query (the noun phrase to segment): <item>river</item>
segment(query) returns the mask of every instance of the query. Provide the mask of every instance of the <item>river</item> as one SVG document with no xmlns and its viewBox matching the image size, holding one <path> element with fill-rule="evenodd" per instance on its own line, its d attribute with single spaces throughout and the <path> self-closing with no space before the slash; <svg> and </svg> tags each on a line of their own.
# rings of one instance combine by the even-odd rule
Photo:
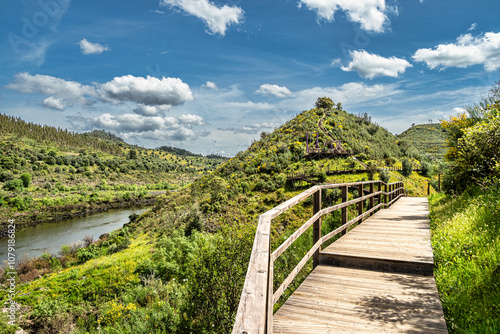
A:
<svg viewBox="0 0 500 334">
<path fill-rule="evenodd" d="M 81 241 L 87 235 L 93 236 L 94 240 L 98 239 L 100 235 L 111 232 L 116 229 L 121 228 L 124 224 L 129 222 L 129 216 L 134 213 L 141 214 L 150 207 L 142 207 L 140 208 L 131 208 L 111 209 L 105 212 L 97 213 L 82 217 L 68 219 L 60 222 L 48 223 L 42 223 L 16 232 L 15 239 L 15 253 L 17 262 L 25 253 L 29 257 L 36 257 L 46 253 L 58 255 L 62 245 L 68 245 L 75 242 Z M 8 237 L 0 238 L 0 265 L 7 259 Z"/>
</svg>

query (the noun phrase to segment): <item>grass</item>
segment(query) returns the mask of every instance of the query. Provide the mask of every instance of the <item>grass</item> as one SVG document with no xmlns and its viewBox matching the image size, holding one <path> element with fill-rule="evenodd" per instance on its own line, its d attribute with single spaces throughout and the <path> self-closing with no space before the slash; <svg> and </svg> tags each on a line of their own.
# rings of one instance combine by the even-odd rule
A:
<svg viewBox="0 0 500 334">
<path fill-rule="evenodd" d="M 432 242 L 435 258 L 435 276 L 450 333 L 500 333 L 500 232 L 499 199 L 500 191 L 496 189 L 489 189 L 483 192 L 476 189 L 455 197 L 441 194 L 432 195 L 430 199 Z"/>
</svg>

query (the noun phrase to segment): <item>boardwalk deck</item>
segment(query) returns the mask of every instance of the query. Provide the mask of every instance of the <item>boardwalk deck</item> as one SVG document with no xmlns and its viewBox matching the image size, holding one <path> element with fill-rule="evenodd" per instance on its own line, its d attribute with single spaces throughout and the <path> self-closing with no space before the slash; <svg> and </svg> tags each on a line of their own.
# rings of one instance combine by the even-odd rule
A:
<svg viewBox="0 0 500 334">
<path fill-rule="evenodd" d="M 432 275 L 433 258 L 430 240 L 427 200 L 423 198 L 401 198 L 389 209 L 381 210 L 321 252 L 320 263 L 273 317 L 273 333 L 448 333 L 434 279 Z"/>
</svg>

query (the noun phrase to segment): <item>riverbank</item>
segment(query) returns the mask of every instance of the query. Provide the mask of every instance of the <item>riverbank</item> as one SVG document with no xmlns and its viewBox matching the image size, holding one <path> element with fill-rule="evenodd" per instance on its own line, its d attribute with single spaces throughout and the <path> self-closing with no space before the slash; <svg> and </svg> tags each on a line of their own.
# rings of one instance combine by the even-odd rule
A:
<svg viewBox="0 0 500 334">
<path fill-rule="evenodd" d="M 58 222 L 72 218 L 81 217 L 91 214 L 107 211 L 111 209 L 122 208 L 138 207 L 151 205 L 155 203 L 157 197 L 166 193 L 166 191 L 155 191 L 137 196 L 131 196 L 128 198 L 120 195 L 110 199 L 92 202 L 87 202 L 46 207 L 36 208 L 22 212 L 10 210 L 3 210 L 0 214 L 0 239 L 7 236 L 8 232 L 7 228 L 10 219 L 14 219 L 16 227 L 16 231 L 46 222 Z"/>
</svg>

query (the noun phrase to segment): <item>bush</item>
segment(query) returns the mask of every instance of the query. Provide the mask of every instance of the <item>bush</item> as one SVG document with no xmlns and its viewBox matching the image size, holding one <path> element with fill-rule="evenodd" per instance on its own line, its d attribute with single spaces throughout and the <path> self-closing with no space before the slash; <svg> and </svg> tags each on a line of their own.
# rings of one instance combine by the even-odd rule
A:
<svg viewBox="0 0 500 334">
<path fill-rule="evenodd" d="M 402 162 L 402 175 L 406 177 L 410 176 L 412 174 L 413 170 L 413 166 L 409 159 L 407 159 L 405 158 Z"/>
<path fill-rule="evenodd" d="M 185 305 L 186 319 L 188 332 L 199 333 L 230 333 L 234 320 L 234 315 L 237 309 L 251 251 L 254 231 L 242 231 L 243 235 L 228 231 L 223 231 L 210 240 L 205 236 L 195 234 L 200 240 L 200 249 L 191 265 L 190 272 L 187 282 L 187 291 L 189 291 Z"/>
<path fill-rule="evenodd" d="M 422 162 L 421 165 L 421 173 L 423 176 L 430 177 L 432 173 L 432 165 L 426 162 Z"/>
<path fill-rule="evenodd" d="M 23 183 L 23 186 L 26 188 L 30 186 L 31 184 L 32 178 L 31 174 L 27 173 L 23 173 L 20 177 Z"/>
<path fill-rule="evenodd" d="M 27 196 L 23 198 L 19 197 L 15 197 L 9 200 L 9 202 L 10 206 L 18 210 L 19 211 L 23 211 L 28 210 L 32 203 L 33 203 L 33 199 L 31 196 Z"/>
<path fill-rule="evenodd" d="M 0 182 L 4 182 L 12 180 L 14 177 L 14 175 L 10 172 L 6 172 L 4 171 L 0 173 Z"/>
<path fill-rule="evenodd" d="M 390 178 L 390 174 L 388 170 L 386 169 L 382 169 L 380 170 L 379 171 L 379 176 L 380 180 L 384 182 L 385 183 L 389 183 Z"/>
<path fill-rule="evenodd" d="M 9 181 L 4 184 L 3 188 L 7 190 L 13 191 L 18 190 L 22 190 L 24 186 L 24 184 L 22 180 L 20 179 L 16 179 Z"/>
<path fill-rule="evenodd" d="M 202 231 L 203 225 L 203 216 L 198 207 L 194 207 L 182 218 L 182 222 L 185 223 L 185 236 L 190 237 L 194 230 L 195 231 Z"/>
</svg>

